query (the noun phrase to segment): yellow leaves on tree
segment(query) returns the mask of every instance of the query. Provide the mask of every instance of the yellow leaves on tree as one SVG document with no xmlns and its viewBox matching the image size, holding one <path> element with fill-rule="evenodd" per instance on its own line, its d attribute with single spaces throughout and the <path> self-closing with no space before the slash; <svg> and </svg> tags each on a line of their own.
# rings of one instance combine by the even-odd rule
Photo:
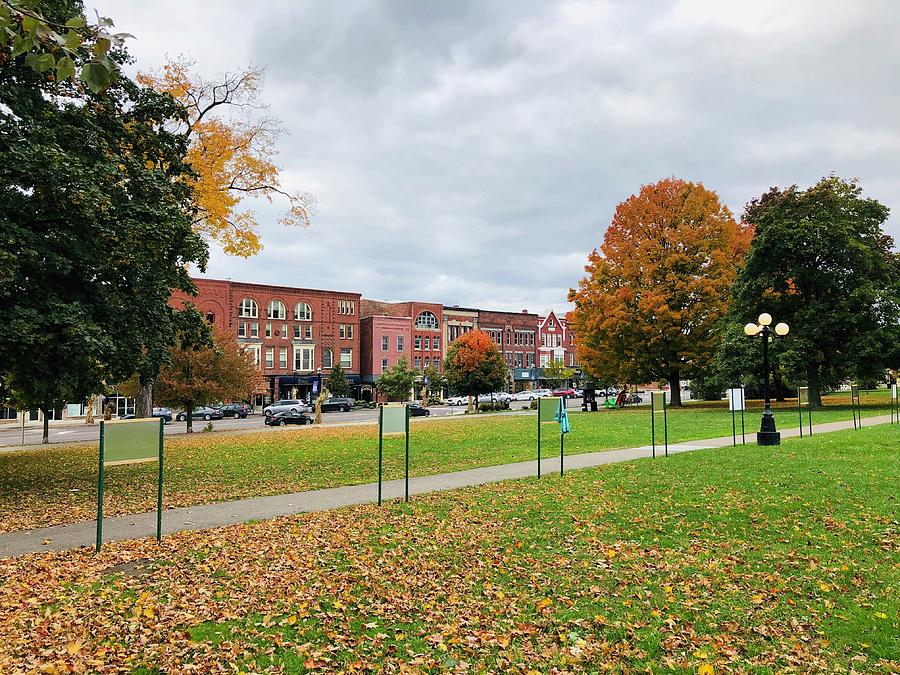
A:
<svg viewBox="0 0 900 675">
<path fill-rule="evenodd" d="M 251 210 L 238 210 L 245 197 L 263 197 L 271 203 L 277 198 L 287 201 L 289 207 L 279 222 L 285 225 L 308 226 L 312 197 L 305 193 L 285 191 L 281 186 L 280 170 L 273 160 L 277 153 L 275 142 L 281 131 L 277 121 L 266 117 L 254 118 L 251 113 L 266 108 L 259 100 L 263 71 L 252 68 L 234 74 L 228 73 L 210 82 L 190 73 L 190 63 L 181 60 L 167 64 L 160 75 L 139 74 L 138 81 L 157 90 L 169 93 L 185 107 L 190 140 L 187 161 L 197 174 L 191 180 L 197 212 L 195 223 L 196 229 L 221 245 L 226 253 L 244 257 L 256 254 L 261 249 L 256 214 Z"/>
<path fill-rule="evenodd" d="M 578 336 L 579 361 L 594 375 L 629 382 L 648 382 L 659 378 L 669 381 L 672 391 L 672 404 L 680 404 L 680 377 L 703 370 L 710 362 L 715 345 L 715 326 L 727 310 L 731 286 L 749 245 L 753 230 L 748 225 L 739 225 L 715 193 L 701 185 L 671 178 L 646 186 L 619 205 L 600 251 L 592 251 L 585 269 L 588 274 L 568 296 L 577 305 L 568 318 Z"/>
</svg>

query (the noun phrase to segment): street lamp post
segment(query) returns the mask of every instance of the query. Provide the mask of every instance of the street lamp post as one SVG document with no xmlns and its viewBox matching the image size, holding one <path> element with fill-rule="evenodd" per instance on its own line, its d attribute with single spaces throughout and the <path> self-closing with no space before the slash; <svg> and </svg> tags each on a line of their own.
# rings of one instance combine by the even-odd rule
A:
<svg viewBox="0 0 900 675">
<path fill-rule="evenodd" d="M 771 327 L 772 317 L 767 313 L 762 313 L 758 318 L 758 324 L 751 323 L 745 324 L 744 333 L 751 338 L 758 337 L 762 339 L 763 349 L 764 390 L 765 408 L 762 417 L 760 430 L 757 435 L 757 444 L 763 446 L 771 446 L 780 445 L 780 434 L 776 429 L 775 419 L 771 407 L 769 387 L 769 356 L 768 351 L 769 343 L 773 341 L 775 336 L 784 337 L 789 333 L 789 326 L 785 323 L 779 323 L 773 328 Z"/>
</svg>

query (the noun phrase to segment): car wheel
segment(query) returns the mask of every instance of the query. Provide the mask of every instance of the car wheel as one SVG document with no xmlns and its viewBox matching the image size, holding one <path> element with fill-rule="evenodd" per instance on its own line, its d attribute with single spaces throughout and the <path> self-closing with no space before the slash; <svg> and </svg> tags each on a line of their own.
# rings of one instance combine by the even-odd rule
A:
<svg viewBox="0 0 900 675">
<path fill-rule="evenodd" d="M 425 416 L 430 416 L 430 411 L 426 410 L 425 412 Z"/>
<path fill-rule="evenodd" d="M 293 413 L 297 413 L 298 412 L 297 408 L 292 408 L 290 411 Z"/>
<path fill-rule="evenodd" d="M 233 416 L 234 419 L 239 419 L 241 417 L 240 413 L 234 413 Z"/>
<path fill-rule="evenodd" d="M 208 421 L 211 420 L 211 415 L 209 414 L 205 414 L 204 416 L 204 420 Z"/>
<path fill-rule="evenodd" d="M 286 425 L 286 421 L 282 419 L 283 420 L 278 420 L 277 423 L 278 426 L 284 426 Z"/>
<path fill-rule="evenodd" d="M 345 413 L 350 411 L 350 408 L 346 406 L 345 406 L 341 408 L 341 411 Z"/>
<path fill-rule="evenodd" d="M 534 396 L 529 396 L 528 400 L 530 401 L 534 401 L 535 400 Z"/>
<path fill-rule="evenodd" d="M 186 420 L 186 416 L 183 414 L 179 414 L 176 419 L 178 420 L 176 421 L 184 421 Z"/>
<path fill-rule="evenodd" d="M 264 413 L 265 417 L 271 417 L 273 413 L 272 414 L 271 410 L 265 410 Z"/>
</svg>

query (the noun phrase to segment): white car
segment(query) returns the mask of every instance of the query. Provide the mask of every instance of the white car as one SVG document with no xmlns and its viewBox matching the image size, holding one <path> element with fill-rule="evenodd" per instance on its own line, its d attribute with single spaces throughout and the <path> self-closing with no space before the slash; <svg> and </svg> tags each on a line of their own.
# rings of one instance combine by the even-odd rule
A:
<svg viewBox="0 0 900 675">
<path fill-rule="evenodd" d="M 294 412 L 298 413 L 307 412 L 309 408 L 304 401 L 293 399 L 295 400 L 278 400 L 267 406 L 263 410 L 264 415 L 268 417 L 280 412 Z"/>
<path fill-rule="evenodd" d="M 551 389 L 536 389 L 532 390 L 527 390 L 516 393 L 514 401 L 533 401 L 543 397 L 549 397 L 553 395 Z"/>
<path fill-rule="evenodd" d="M 446 405 L 453 406 L 468 405 L 468 396 L 451 396 L 446 398 Z"/>
</svg>

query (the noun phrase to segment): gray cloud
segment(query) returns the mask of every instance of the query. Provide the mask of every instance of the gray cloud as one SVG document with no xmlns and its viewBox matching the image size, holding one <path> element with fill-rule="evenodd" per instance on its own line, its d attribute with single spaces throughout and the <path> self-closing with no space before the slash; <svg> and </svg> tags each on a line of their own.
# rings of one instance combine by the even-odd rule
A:
<svg viewBox="0 0 900 675">
<path fill-rule="evenodd" d="M 290 230 L 276 225 L 279 209 L 258 203 L 266 250 L 247 262 L 214 252 L 208 274 L 236 279 L 355 290 L 374 298 L 418 299 L 513 310 L 565 306 L 566 290 L 578 282 L 588 251 L 599 244 L 617 203 L 647 183 L 669 175 L 703 181 L 739 215 L 744 203 L 773 185 L 809 184 L 829 172 L 860 179 L 868 194 L 895 208 L 900 204 L 900 129 L 896 123 L 900 96 L 894 81 L 900 60 L 900 13 L 893 2 L 753 2 L 740 5 L 713 1 L 634 3 L 590 2 L 269 2 L 256 8 L 243 2 L 154 3 L 120 0 L 99 8 L 137 38 L 131 48 L 141 68 L 157 67 L 168 54 L 188 53 L 207 74 L 253 62 L 267 66 L 265 97 L 288 133 L 279 142 L 286 186 L 313 192 L 320 202 L 311 230 Z M 888 231 L 900 236 L 900 219 L 892 217 Z"/>
</svg>

